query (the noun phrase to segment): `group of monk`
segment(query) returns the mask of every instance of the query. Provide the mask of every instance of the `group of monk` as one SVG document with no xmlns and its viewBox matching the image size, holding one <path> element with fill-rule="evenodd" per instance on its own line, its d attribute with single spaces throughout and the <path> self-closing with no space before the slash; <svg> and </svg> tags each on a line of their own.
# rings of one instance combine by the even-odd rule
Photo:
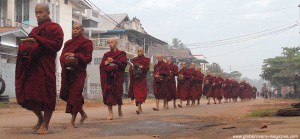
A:
<svg viewBox="0 0 300 139">
<path fill-rule="evenodd" d="M 62 69 L 61 74 L 62 79 L 59 97 L 66 102 L 66 108 L 65 112 L 71 114 L 71 118 L 68 128 L 74 128 L 76 117 L 79 112 L 81 116 L 79 123 L 81 125 L 88 116 L 83 109 L 84 99 L 82 94 L 87 74 L 86 68 L 92 59 L 93 45 L 92 41 L 86 38 L 82 34 L 84 30 L 81 24 L 74 23 L 72 29 L 72 39 L 65 42 L 63 46 L 64 33 L 59 24 L 51 22 L 49 8 L 46 3 L 38 3 L 35 8 L 35 14 L 38 22 L 38 26 L 33 28 L 29 34 L 27 39 L 23 39 L 19 45 L 16 67 L 16 96 L 18 104 L 34 113 L 37 117 L 37 124 L 32 128 L 39 134 L 47 134 L 49 123 L 56 105 L 56 60 L 57 53 L 63 47 L 62 52 L 59 58 Z M 213 76 L 208 73 L 205 77 L 201 72 L 201 68 L 192 63 L 188 69 L 185 61 L 181 63 L 181 70 L 173 63 L 171 58 L 164 60 L 162 56 L 157 56 L 158 63 L 154 65 L 153 82 L 154 95 L 156 99 L 156 105 L 152 110 L 159 111 L 159 101 L 163 100 L 165 110 L 169 108 L 168 102 L 173 101 L 174 108 L 176 108 L 176 100 L 180 99 L 178 106 L 182 108 L 182 101 L 187 101 L 187 105 L 199 105 L 202 94 L 208 98 L 208 104 L 210 104 L 210 98 L 214 98 L 214 103 L 218 100 L 220 104 L 223 96 L 226 102 L 232 100 L 236 102 L 238 97 L 243 101 L 250 100 L 255 89 L 245 82 L 238 83 L 238 82 L 229 78 L 225 80 L 219 76 Z M 123 87 L 125 75 L 125 69 L 128 63 L 130 63 L 129 74 L 130 72 L 130 83 L 128 97 L 135 101 L 137 107 L 136 114 L 142 113 L 142 104 L 146 100 L 148 91 L 147 80 L 147 76 L 150 66 L 150 59 L 144 56 L 144 50 L 138 47 L 137 56 L 128 62 L 126 52 L 122 51 L 117 48 L 118 42 L 118 38 L 110 38 L 107 42 L 111 50 L 105 53 L 99 67 L 100 71 L 100 78 L 104 104 L 107 106 L 109 114 L 106 120 L 113 120 L 113 106 L 118 105 L 118 113 L 119 117 L 123 117 L 122 108 Z"/>
<path fill-rule="evenodd" d="M 62 48 L 63 44 L 64 34 L 62 29 L 59 24 L 52 22 L 49 16 L 49 6 L 45 3 L 38 3 L 35 8 L 35 14 L 38 22 L 38 26 L 33 28 L 26 39 L 21 40 L 18 51 L 16 67 L 16 96 L 18 104 L 34 113 L 38 119 L 37 124 L 32 128 L 39 134 L 47 134 L 50 120 L 55 109 L 56 101 L 57 97 L 56 92 L 56 60 L 57 53 Z M 59 97 L 66 102 L 66 113 L 70 113 L 72 116 L 69 127 L 74 128 L 74 124 L 77 114 L 81 113 L 80 125 L 87 117 L 87 115 L 82 108 L 84 101 L 82 94 L 86 76 L 87 75 L 86 70 L 87 64 L 91 62 L 92 58 L 93 45 L 91 40 L 85 38 L 82 34 L 84 30 L 81 24 L 77 23 L 74 23 L 72 29 L 72 39 L 65 42 L 60 59 L 62 70 L 61 78 L 62 77 L 60 93 Z"/>
</svg>

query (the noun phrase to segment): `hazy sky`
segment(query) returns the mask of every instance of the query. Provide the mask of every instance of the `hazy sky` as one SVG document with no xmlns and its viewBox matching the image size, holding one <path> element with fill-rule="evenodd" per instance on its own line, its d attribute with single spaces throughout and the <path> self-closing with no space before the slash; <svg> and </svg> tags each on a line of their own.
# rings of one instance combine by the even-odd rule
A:
<svg viewBox="0 0 300 139">
<path fill-rule="evenodd" d="M 174 37 L 179 38 L 183 43 L 188 44 L 207 42 L 212 45 L 211 41 L 222 40 L 238 36 L 246 35 L 278 27 L 291 25 L 295 23 L 299 20 L 299 8 L 300 0 L 125 0 L 90 0 L 102 10 L 108 14 L 117 13 L 128 13 L 130 18 L 136 17 L 140 19 L 143 26 L 148 34 L 170 43 Z M 288 30 L 274 34 L 268 34 L 264 37 L 255 38 L 250 40 L 246 37 L 246 41 L 219 46 L 202 48 L 192 49 L 192 54 L 197 55 L 203 54 L 210 63 L 213 62 L 219 63 L 226 73 L 235 70 L 240 71 L 243 75 L 253 79 L 258 79 L 261 72 L 261 67 L 264 59 L 281 55 L 282 47 L 295 47 L 300 45 L 299 25 Z M 207 46 L 206 44 L 199 46 L 188 46 L 191 48 Z"/>
</svg>

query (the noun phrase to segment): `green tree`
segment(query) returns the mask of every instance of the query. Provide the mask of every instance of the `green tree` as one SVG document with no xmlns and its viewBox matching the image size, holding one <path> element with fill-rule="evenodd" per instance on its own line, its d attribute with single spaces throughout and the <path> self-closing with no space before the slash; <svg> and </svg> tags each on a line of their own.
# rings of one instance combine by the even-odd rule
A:
<svg viewBox="0 0 300 139">
<path fill-rule="evenodd" d="M 296 47 L 292 48 L 284 47 L 283 49 L 282 56 L 278 56 L 274 58 L 269 58 L 264 60 L 264 63 L 262 67 L 262 73 L 260 76 L 264 79 L 270 81 L 271 84 L 277 88 L 279 88 L 283 86 L 291 84 L 291 83 L 295 85 L 295 88 L 297 88 L 297 84 L 299 86 L 295 81 L 295 76 L 298 71 L 299 73 L 300 67 L 300 47 Z"/>
</svg>

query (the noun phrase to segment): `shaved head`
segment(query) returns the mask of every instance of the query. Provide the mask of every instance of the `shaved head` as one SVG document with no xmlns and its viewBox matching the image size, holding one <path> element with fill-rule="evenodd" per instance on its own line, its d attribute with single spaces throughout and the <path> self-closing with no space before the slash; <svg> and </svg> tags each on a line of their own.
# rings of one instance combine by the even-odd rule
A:
<svg viewBox="0 0 300 139">
<path fill-rule="evenodd" d="M 181 62 L 181 64 L 182 68 L 186 68 L 186 62 Z"/>
<path fill-rule="evenodd" d="M 36 7 L 44 9 L 46 11 L 44 12 L 49 12 L 50 13 L 49 9 L 49 5 L 46 3 L 43 2 L 36 4 L 35 8 L 38 8 Z"/>
<path fill-rule="evenodd" d="M 144 55 L 144 51 L 142 47 L 138 47 L 137 50 L 138 57 L 139 56 L 143 56 Z"/>
<path fill-rule="evenodd" d="M 167 63 L 170 64 L 172 63 L 172 58 L 170 57 L 169 56 L 166 60 Z"/>
<path fill-rule="evenodd" d="M 157 55 L 157 60 L 161 62 L 162 60 L 163 62 L 163 56 L 160 54 Z"/>
<path fill-rule="evenodd" d="M 72 35 L 76 37 L 81 35 L 84 30 L 82 25 L 79 23 L 74 23 L 72 29 Z"/>
<path fill-rule="evenodd" d="M 112 37 L 108 39 L 108 43 L 111 50 L 115 51 L 117 47 L 118 42 L 118 38 L 114 37 Z"/>
<path fill-rule="evenodd" d="M 50 13 L 48 4 L 44 3 L 38 3 L 37 5 L 36 3 L 35 10 L 35 14 L 38 22 L 42 22 L 48 19 L 49 19 L 49 17 Z"/>
</svg>

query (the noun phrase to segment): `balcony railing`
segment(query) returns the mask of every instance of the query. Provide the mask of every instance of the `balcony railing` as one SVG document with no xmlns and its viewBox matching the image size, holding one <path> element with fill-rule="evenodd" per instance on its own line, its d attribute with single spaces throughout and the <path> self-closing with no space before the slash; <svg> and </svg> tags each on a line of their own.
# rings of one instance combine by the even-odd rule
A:
<svg viewBox="0 0 300 139">
<path fill-rule="evenodd" d="M 134 44 L 130 42 L 123 40 L 125 39 L 120 39 L 118 44 L 118 49 L 122 50 L 126 52 L 133 53 L 135 54 L 137 49 L 139 46 L 136 44 Z M 94 48 L 95 50 L 108 49 L 109 49 L 109 45 L 107 44 L 108 38 L 95 38 L 97 39 L 92 39 Z"/>
</svg>

